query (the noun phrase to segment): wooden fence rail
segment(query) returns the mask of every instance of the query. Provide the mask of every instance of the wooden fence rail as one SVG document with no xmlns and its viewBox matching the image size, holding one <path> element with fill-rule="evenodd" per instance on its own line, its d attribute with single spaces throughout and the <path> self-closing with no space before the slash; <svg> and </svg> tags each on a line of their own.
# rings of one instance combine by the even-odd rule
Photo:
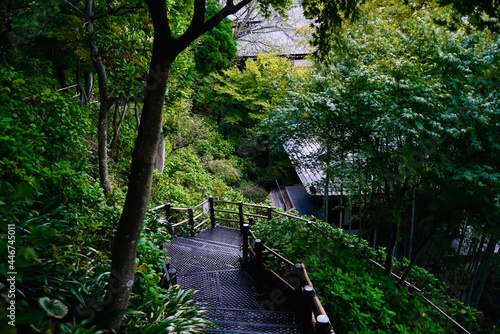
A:
<svg viewBox="0 0 500 334">
<path fill-rule="evenodd" d="M 265 245 L 253 233 L 249 227 L 257 219 L 271 220 L 275 214 L 277 215 L 302 221 L 322 234 L 326 233 L 313 222 L 307 219 L 280 211 L 273 207 L 241 202 L 214 200 L 211 196 L 209 199 L 191 208 L 183 208 L 173 207 L 169 204 L 161 205 L 150 210 L 153 211 L 164 210 L 167 227 L 172 231 L 177 227 L 189 225 L 189 232 L 192 236 L 196 235 L 196 230 L 209 223 L 214 228 L 218 222 L 225 222 L 233 224 L 233 227 L 239 227 L 244 239 L 243 246 L 243 259 L 248 260 L 250 253 L 254 258 L 258 266 L 257 276 L 260 270 L 265 270 L 266 266 L 262 258 L 262 251 L 265 249 L 286 264 L 295 267 L 295 272 L 301 277 L 302 283 L 300 288 L 291 287 L 286 280 L 273 271 L 267 270 L 273 275 L 298 293 L 300 290 L 302 305 L 306 308 L 298 311 L 302 314 L 301 322 L 306 323 L 307 331 L 311 333 L 334 333 L 328 317 L 315 292 L 306 270 L 302 264 L 295 264 Z M 445 317 L 464 333 L 471 334 L 467 330 L 437 306 L 420 293 L 419 289 L 409 283 L 405 282 L 408 287 Z M 249 249 L 249 235 L 253 238 L 254 245 L 253 249 Z M 371 259 L 372 264 L 382 268 L 384 266 Z M 180 215 L 187 216 L 186 218 L 179 220 Z M 245 223 L 245 218 L 249 220 L 249 225 Z M 392 272 L 392 276 L 397 276 Z"/>
</svg>

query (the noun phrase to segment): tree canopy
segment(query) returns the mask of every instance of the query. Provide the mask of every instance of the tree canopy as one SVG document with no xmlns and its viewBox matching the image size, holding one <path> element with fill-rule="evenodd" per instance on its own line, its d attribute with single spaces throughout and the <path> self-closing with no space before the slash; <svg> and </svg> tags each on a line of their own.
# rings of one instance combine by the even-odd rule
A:
<svg viewBox="0 0 500 334">
<path fill-rule="evenodd" d="M 9 0 L 0 3 L 0 100 L 0 206 L 2 231 L 13 221 L 19 234 L 19 291 L 24 295 L 19 305 L 22 330 L 82 332 L 100 329 L 140 331 L 144 328 L 159 332 L 175 313 L 183 330 L 199 331 L 204 322 L 193 309 L 183 313 L 190 297 L 177 290 L 163 291 L 156 283 L 163 253 L 153 242 L 171 237 L 144 217 L 152 201 L 193 203 L 210 194 L 242 199 L 245 163 L 232 152 L 248 153 L 252 145 L 266 151 L 271 145 L 269 138 L 318 141 L 323 147 L 322 155 L 313 157 L 328 164 L 328 177 L 338 179 L 346 194 L 357 194 L 370 213 L 366 220 L 368 230 L 385 225 L 388 238 L 379 242 L 388 247 L 387 272 L 392 270 L 392 255 L 404 236 L 405 218 L 412 202 L 426 209 L 415 216 L 425 240 L 434 237 L 446 239 L 460 231 L 460 245 L 469 243 L 467 233 L 472 230 L 472 246 L 463 246 L 469 252 L 492 254 L 498 238 L 499 198 L 498 143 L 499 103 L 498 1 L 404 1 L 364 2 L 357 0 L 302 1 L 306 16 L 313 20 L 313 41 L 319 61 L 311 71 L 297 71 L 285 58 L 263 57 L 248 61 L 245 69 L 229 68 L 236 51 L 230 36 L 230 16 L 250 4 L 251 0 L 217 2 L 198 0 L 183 2 L 156 0 L 135 1 L 49 0 L 41 2 Z M 477 275 L 460 282 L 481 289 L 492 268 L 477 255 L 472 265 Z M 262 0 L 257 3 L 263 13 L 285 13 L 292 0 Z M 170 155 L 162 173 L 155 173 L 162 147 Z M 71 321 L 58 316 L 67 314 L 67 305 L 76 307 Z M 468 294 L 466 299 L 472 306 L 480 294 Z M 278 124 L 269 134 L 260 125 Z M 0 266 L 0 273 L 6 278 L 6 260 Z M 256 186 L 248 191 L 262 197 Z M 1 259 L 7 259 L 7 249 L 2 248 Z"/>
<path fill-rule="evenodd" d="M 361 194 L 382 200 L 372 207 L 379 213 L 371 217 L 377 226 L 383 221 L 391 237 L 381 243 L 388 248 L 386 271 L 391 272 L 391 259 L 401 234 L 403 216 L 418 191 L 427 183 L 445 192 L 452 189 L 482 208 L 488 207 L 486 216 L 480 215 L 477 209 L 467 210 L 468 219 L 477 223 L 477 228 L 498 241 L 494 226 L 499 213 L 495 197 L 499 187 L 498 160 L 498 91 L 495 85 L 490 85 L 491 73 L 498 71 L 498 42 L 489 31 L 476 30 L 468 25 L 454 31 L 435 23 L 446 18 L 447 11 L 435 11 L 431 5 L 416 9 L 378 4 L 359 20 L 359 25 L 350 27 L 338 39 L 343 48 L 330 53 L 326 65 L 319 66 L 310 82 L 306 81 L 300 89 L 291 91 L 287 100 L 269 118 L 276 123 L 276 134 L 282 137 L 282 141 L 295 140 L 299 151 L 301 143 L 313 140 L 321 144 L 323 148 L 314 158 L 326 162 L 328 179 L 337 179 L 338 192 L 355 196 Z M 440 218 L 453 226 L 458 223 Z"/>
</svg>

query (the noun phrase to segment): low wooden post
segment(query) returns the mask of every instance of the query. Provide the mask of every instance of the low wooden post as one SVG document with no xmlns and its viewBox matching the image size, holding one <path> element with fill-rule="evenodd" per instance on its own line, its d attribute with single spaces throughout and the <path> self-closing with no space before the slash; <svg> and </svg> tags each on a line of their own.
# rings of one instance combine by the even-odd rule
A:
<svg viewBox="0 0 500 334">
<path fill-rule="evenodd" d="M 272 219 L 272 206 L 269 206 L 267 209 L 267 219 L 270 220 Z"/>
<path fill-rule="evenodd" d="M 243 246 L 242 244 L 243 260 L 245 264 L 248 260 L 249 248 L 249 224 L 243 224 Z"/>
<path fill-rule="evenodd" d="M 240 229 L 240 233 L 243 233 L 244 218 L 243 211 L 243 202 L 239 201 L 241 202 L 238 202 L 239 221 Z"/>
<path fill-rule="evenodd" d="M 170 267 L 170 261 L 167 259 L 164 260 L 164 265 L 161 269 L 162 274 L 163 274 L 161 282 L 161 286 L 167 288 L 168 288 L 169 284 L 169 281 L 168 270 Z"/>
<path fill-rule="evenodd" d="M 314 329 L 312 319 L 313 313 L 314 299 L 314 291 L 313 287 L 309 285 L 305 285 L 303 289 L 303 299 L 302 322 L 305 333 L 313 333 Z"/>
<path fill-rule="evenodd" d="M 263 244 L 261 240 L 260 239 L 256 239 L 254 243 L 255 259 L 255 277 L 257 284 L 257 291 L 262 291 L 264 276 L 264 270 L 262 253 L 263 251 Z"/>
<path fill-rule="evenodd" d="M 328 316 L 324 315 L 318 315 L 316 319 L 315 333 L 318 334 L 329 334 L 330 332 L 330 322 Z"/>
<path fill-rule="evenodd" d="M 301 282 L 301 286 L 302 288 L 305 284 L 305 282 L 304 271 L 302 263 L 295 263 L 294 266 L 294 272 L 300 280 Z"/>
<path fill-rule="evenodd" d="M 169 231 L 169 233 L 173 234 L 173 230 L 171 218 L 172 218 L 171 213 L 171 205 L 172 204 L 168 203 L 164 205 L 164 206 L 166 218 L 167 231 Z"/>
<path fill-rule="evenodd" d="M 172 286 L 177 284 L 177 272 L 175 268 L 172 268 L 168 269 L 168 277 L 169 281 Z"/>
<path fill-rule="evenodd" d="M 295 314 L 296 322 L 299 324 L 303 324 L 304 318 L 303 313 L 304 315 L 303 304 L 303 288 L 305 284 L 305 281 L 303 273 L 303 267 L 301 263 L 295 263 L 294 268 L 294 273 L 300 281 L 300 284 L 296 289 L 294 293 L 295 295 L 295 307 L 296 305 Z"/>
<path fill-rule="evenodd" d="M 215 217 L 214 200 L 212 196 L 210 196 L 209 199 L 209 209 L 210 217 L 211 227 L 214 228 L 216 223 Z"/>
<path fill-rule="evenodd" d="M 188 208 L 189 221 L 190 229 L 190 234 L 193 238 L 195 236 L 194 225 L 195 225 L 193 209 L 192 208 Z"/>
</svg>

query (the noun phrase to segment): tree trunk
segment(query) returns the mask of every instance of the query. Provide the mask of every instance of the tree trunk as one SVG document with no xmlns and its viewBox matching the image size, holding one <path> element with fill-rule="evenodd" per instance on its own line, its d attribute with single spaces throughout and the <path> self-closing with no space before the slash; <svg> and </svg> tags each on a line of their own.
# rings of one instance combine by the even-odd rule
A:
<svg viewBox="0 0 500 334">
<path fill-rule="evenodd" d="M 399 234 L 399 228 L 400 222 L 398 221 L 394 221 L 396 222 L 390 222 L 393 224 L 392 229 L 392 233 L 389 245 L 388 244 L 386 259 L 384 267 L 384 274 L 390 276 L 392 272 L 393 268 L 394 256 L 398 238 Z"/>
<path fill-rule="evenodd" d="M 429 241 L 432 239 L 434 231 L 433 231 L 423 240 L 417 249 L 412 255 L 411 260 L 409 264 L 402 275 L 401 275 L 400 279 L 398 283 L 401 286 L 403 286 L 406 279 L 416 262 L 416 261 Z"/>
<path fill-rule="evenodd" d="M 163 135 L 162 136 L 161 134 L 159 143 L 157 148 L 157 152 L 155 162 L 155 169 L 158 173 L 162 173 L 164 169 L 165 159 L 165 139 Z"/>
<path fill-rule="evenodd" d="M 118 101 L 115 106 L 115 111 L 113 125 L 113 131 L 114 131 L 110 146 L 109 155 L 112 156 L 115 151 L 117 147 L 118 139 L 121 127 L 126 116 L 128 108 L 128 103 L 124 102 L 123 109 L 119 118 L 117 117 L 120 109 Z"/>
<path fill-rule="evenodd" d="M 112 254 L 112 262 L 111 273 L 107 288 L 106 300 L 100 318 L 110 329 L 117 330 L 121 327 L 123 316 L 121 312 L 126 310 L 133 286 L 135 274 L 134 270 L 137 246 L 149 200 L 158 145 L 160 140 L 162 121 L 162 115 L 168 77 L 172 64 L 178 53 L 173 53 L 169 48 L 169 32 L 164 1 L 154 2 L 149 0 L 148 4 L 153 21 L 155 32 L 152 57 L 143 108 L 133 154 L 127 194 L 123 210 L 115 236 Z"/>
<path fill-rule="evenodd" d="M 131 170 L 125 204 L 115 237 L 112 253 L 112 263 L 111 274 L 108 284 L 106 297 L 109 302 L 105 307 L 103 314 L 106 320 L 108 327 L 117 330 L 121 327 L 122 317 L 119 313 L 127 308 L 134 281 L 134 268 L 136 256 L 137 245 L 142 227 L 144 217 L 147 210 L 151 189 L 152 179 L 157 149 L 160 137 L 162 113 L 167 79 L 166 74 L 163 81 L 155 85 L 155 89 L 148 90 L 145 98 L 138 135 L 133 153 Z M 171 64 L 166 62 L 167 66 L 164 73 L 169 73 Z"/>
<path fill-rule="evenodd" d="M 99 169 L 100 183 L 105 193 L 111 192 L 112 188 L 111 183 L 109 178 L 108 163 L 107 130 L 109 103 L 107 84 L 107 79 L 104 66 L 102 63 L 100 55 L 93 58 L 93 62 L 98 74 L 98 80 L 100 106 L 98 121 L 98 153 Z"/>
<path fill-rule="evenodd" d="M 100 107 L 98 119 L 98 157 L 99 169 L 100 183 L 105 193 L 111 192 L 112 188 L 109 178 L 108 165 L 107 142 L 107 133 L 108 111 L 110 107 L 109 101 L 106 71 L 98 48 L 91 36 L 90 39 L 90 50 L 92 62 L 98 77 L 98 83 Z M 92 4 L 93 6 L 93 0 L 86 0 L 85 14 L 87 27 L 89 31 L 93 31 L 93 23 L 92 19 L 93 13 Z"/>
</svg>

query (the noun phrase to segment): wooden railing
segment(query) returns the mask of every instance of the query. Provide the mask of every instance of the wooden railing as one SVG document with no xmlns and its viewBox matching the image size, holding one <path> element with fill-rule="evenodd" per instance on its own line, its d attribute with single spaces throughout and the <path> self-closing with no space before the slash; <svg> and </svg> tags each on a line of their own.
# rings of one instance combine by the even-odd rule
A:
<svg viewBox="0 0 500 334">
<path fill-rule="evenodd" d="M 213 227 L 219 222 L 229 223 L 234 227 L 239 227 L 243 235 L 243 261 L 248 260 L 250 254 L 254 258 L 257 269 L 257 278 L 264 269 L 285 285 L 288 289 L 297 293 L 301 307 L 297 312 L 300 322 L 307 328 L 305 332 L 314 333 L 334 333 L 328 317 L 315 292 L 304 265 L 297 263 L 293 263 L 262 243 L 261 239 L 257 238 L 249 228 L 256 219 L 272 220 L 273 216 L 277 215 L 302 221 L 312 228 L 321 233 L 326 233 L 312 221 L 301 217 L 283 212 L 272 206 L 265 206 L 240 202 L 217 200 L 211 198 L 191 208 L 185 208 L 173 207 L 169 204 L 162 205 L 151 209 L 151 211 L 164 210 L 165 214 L 167 227 L 173 232 L 175 228 L 188 225 L 190 234 L 194 236 L 199 228 L 209 224 Z M 267 268 L 262 257 L 262 252 L 264 248 L 282 262 L 293 268 L 300 281 L 300 286 L 295 286 L 275 272 Z M 420 293 L 419 289 L 405 280 L 405 285 L 413 292 L 434 308 L 459 329 L 466 334 L 471 334 L 467 330 L 427 298 Z M 249 235 L 253 238 L 254 248 L 249 248 Z M 375 261 L 370 259 L 373 265 L 383 268 L 383 266 Z M 391 273 L 391 275 L 399 280 L 397 274 Z M 248 226 L 248 233 L 245 233 L 246 225 Z M 244 223 L 246 218 L 249 224 Z"/>
<path fill-rule="evenodd" d="M 152 209 L 152 211 L 164 210 L 166 227 L 173 232 L 178 228 L 187 226 L 189 234 L 194 236 L 197 230 L 204 226 L 209 224 L 214 227 L 221 222 L 228 224 L 232 227 L 239 227 L 243 237 L 242 253 L 244 263 L 248 263 L 250 256 L 252 256 L 257 284 L 262 284 L 266 272 L 270 274 L 285 287 L 295 295 L 297 308 L 296 312 L 297 320 L 304 328 L 307 333 L 334 334 L 330 321 L 315 291 L 304 264 L 298 263 L 293 263 L 272 249 L 264 245 L 261 240 L 253 232 L 250 227 L 258 219 L 271 220 L 275 214 L 286 217 L 300 220 L 321 231 L 313 222 L 301 217 L 282 212 L 271 206 L 265 206 L 247 203 L 217 200 L 211 198 L 191 208 L 172 207 L 169 203 Z M 281 262 L 293 269 L 294 276 L 286 279 L 267 267 L 262 254 L 265 249 Z M 250 237 L 253 239 L 250 244 Z"/>
</svg>

